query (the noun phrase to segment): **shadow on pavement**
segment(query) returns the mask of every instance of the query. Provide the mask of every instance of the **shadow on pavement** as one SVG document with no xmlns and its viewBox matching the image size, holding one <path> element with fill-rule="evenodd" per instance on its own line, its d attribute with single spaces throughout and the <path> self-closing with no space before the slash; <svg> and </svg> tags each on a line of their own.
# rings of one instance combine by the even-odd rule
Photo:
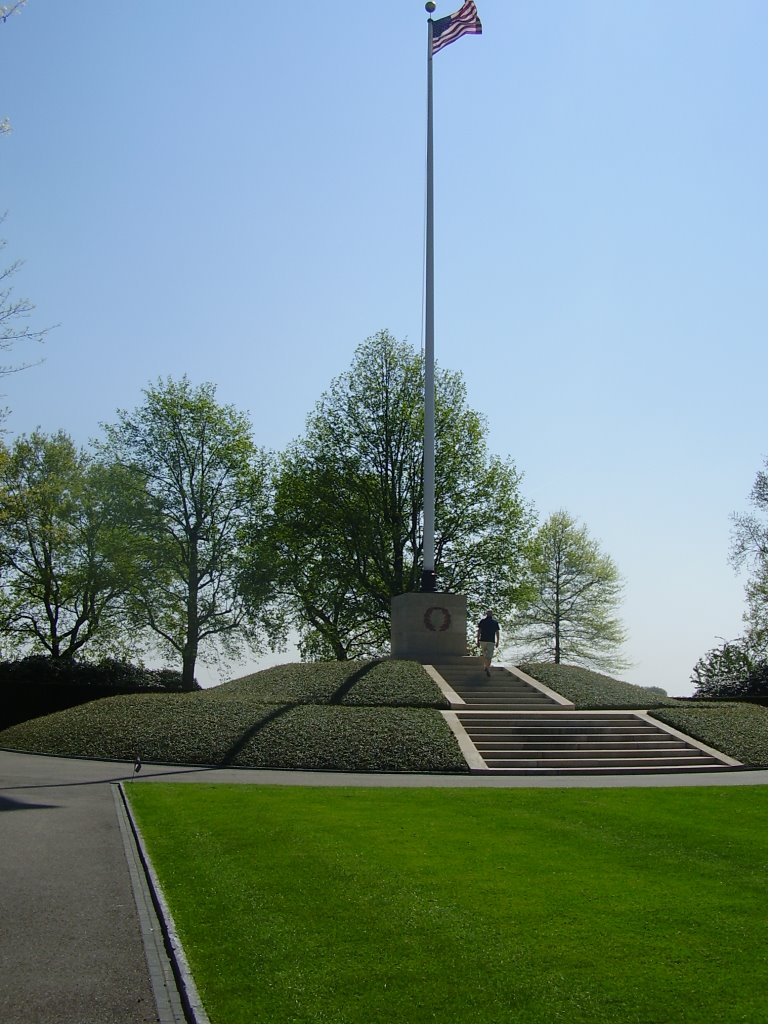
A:
<svg viewBox="0 0 768 1024">
<path fill-rule="evenodd" d="M 24 801 L 18 800 L 8 797 L 0 796 L 0 812 L 8 811 L 23 810 L 56 809 L 61 805 L 41 804 L 29 803 Z"/>
</svg>

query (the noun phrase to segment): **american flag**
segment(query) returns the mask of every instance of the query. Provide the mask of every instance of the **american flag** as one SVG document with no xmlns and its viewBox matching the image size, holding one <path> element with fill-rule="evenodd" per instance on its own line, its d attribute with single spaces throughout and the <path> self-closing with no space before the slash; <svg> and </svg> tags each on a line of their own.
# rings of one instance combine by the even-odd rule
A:
<svg viewBox="0 0 768 1024">
<path fill-rule="evenodd" d="M 451 15 L 433 22 L 432 39 L 432 55 L 465 34 L 482 34 L 482 26 L 475 3 L 471 0 L 467 0 L 463 7 L 458 11 Z"/>
</svg>

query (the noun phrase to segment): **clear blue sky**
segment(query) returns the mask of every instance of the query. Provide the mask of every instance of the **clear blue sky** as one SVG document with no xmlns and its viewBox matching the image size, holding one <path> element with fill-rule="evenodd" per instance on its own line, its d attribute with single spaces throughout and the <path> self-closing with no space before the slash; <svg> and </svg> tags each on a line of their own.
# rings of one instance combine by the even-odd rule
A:
<svg viewBox="0 0 768 1024">
<path fill-rule="evenodd" d="M 768 243 L 768 7 L 763 0 L 518 0 L 477 0 L 485 34 L 461 39 L 436 56 L 436 349 L 438 362 L 466 377 L 470 405 L 486 414 L 492 451 L 514 457 L 541 518 L 562 507 L 584 522 L 627 579 L 624 609 L 632 680 L 685 694 L 692 664 L 721 637 L 742 632 L 743 584 L 727 563 L 731 512 L 742 509 L 768 448 L 765 401 Z M 426 17 L 421 0 L 295 8 L 233 0 L 223 5 L 177 0 L 148 5 L 30 0 L 23 12 L 0 26 L 0 117 L 10 117 L 14 132 L 0 139 L 0 200 L 7 257 L 25 259 L 16 290 L 36 302 L 35 324 L 60 323 L 45 347 L 43 365 L 5 379 L 10 434 L 64 428 L 84 445 L 121 408 L 137 406 L 146 383 L 167 374 L 217 383 L 219 398 L 251 413 L 258 443 L 278 450 L 302 431 L 305 417 L 331 378 L 349 367 L 357 343 L 382 328 L 420 345 L 424 172 Z M 451 14 L 461 0 L 443 0 L 437 15 Z"/>
</svg>

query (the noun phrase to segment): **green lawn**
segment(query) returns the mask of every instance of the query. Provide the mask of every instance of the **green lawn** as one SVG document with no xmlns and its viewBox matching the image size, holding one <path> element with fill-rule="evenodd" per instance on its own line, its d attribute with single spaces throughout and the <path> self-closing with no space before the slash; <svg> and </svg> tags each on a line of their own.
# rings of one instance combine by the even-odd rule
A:
<svg viewBox="0 0 768 1024">
<path fill-rule="evenodd" d="M 678 1024 L 765 1024 L 768 1003 L 768 789 L 755 787 L 602 790 L 362 789 L 135 784 L 127 787 L 213 1024 L 420 1024 L 512 1024 Z"/>
</svg>

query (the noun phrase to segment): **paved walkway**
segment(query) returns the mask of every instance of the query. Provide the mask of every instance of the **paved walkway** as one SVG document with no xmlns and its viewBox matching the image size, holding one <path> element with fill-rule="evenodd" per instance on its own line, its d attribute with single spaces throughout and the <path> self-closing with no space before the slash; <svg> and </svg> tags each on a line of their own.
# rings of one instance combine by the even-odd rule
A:
<svg viewBox="0 0 768 1024">
<path fill-rule="evenodd" d="M 158 965 L 151 947 L 156 937 L 131 883 L 132 863 L 126 853 L 113 784 L 133 777 L 132 765 L 44 757 L 0 751 L 0 877 L 2 881 L 2 927 L 0 931 L 0 1021 L 4 1024 L 165 1024 L 179 1019 L 174 1008 L 158 997 Z M 179 768 L 147 765 L 139 776 L 142 781 L 209 782 L 288 785 L 477 788 L 569 788 L 768 785 L 768 771 L 675 775 L 565 777 L 385 775 Z"/>
<path fill-rule="evenodd" d="M 2 883 L 2 926 L 0 930 L 0 1019 L 5 1024 L 158 1024 L 121 831 L 118 826 L 112 788 L 104 783 L 120 776 L 120 767 L 70 762 L 0 752 L 0 859 Z"/>
</svg>

